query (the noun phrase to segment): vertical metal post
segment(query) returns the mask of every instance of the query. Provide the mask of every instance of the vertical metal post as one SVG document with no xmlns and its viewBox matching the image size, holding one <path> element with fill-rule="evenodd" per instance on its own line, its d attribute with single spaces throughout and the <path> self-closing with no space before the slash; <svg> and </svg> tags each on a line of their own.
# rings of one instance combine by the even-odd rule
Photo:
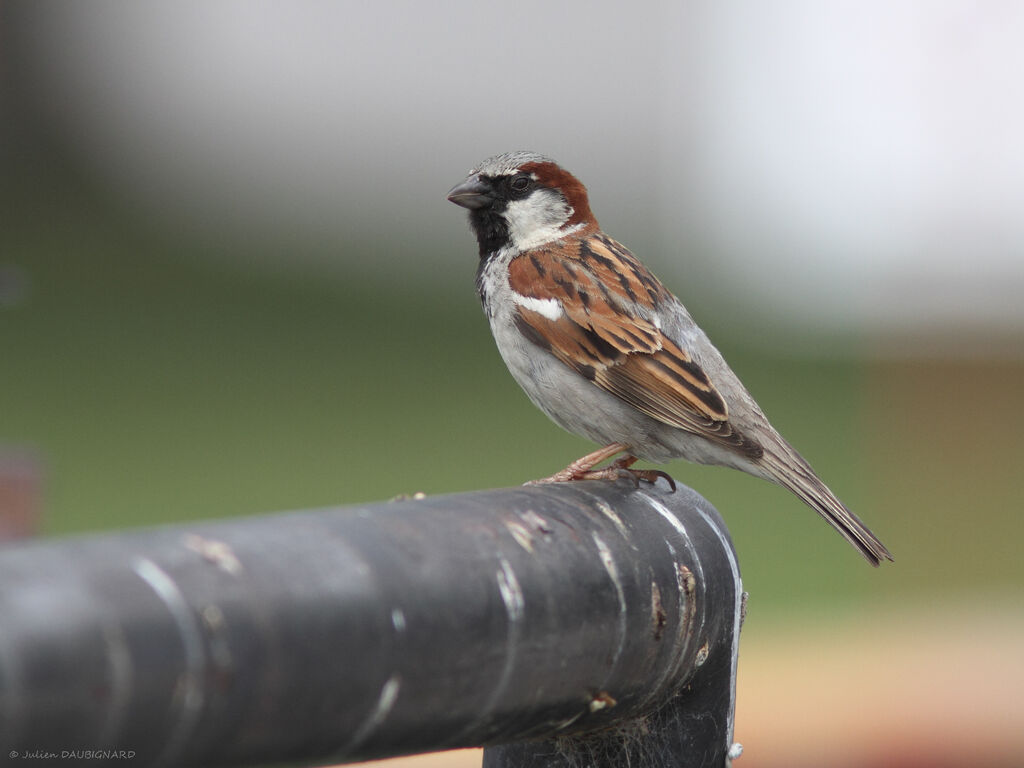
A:
<svg viewBox="0 0 1024 768">
<path fill-rule="evenodd" d="M 594 731 L 486 748 L 482 768 L 638 768 L 727 768 L 742 752 L 742 745 L 732 742 L 740 627 L 745 609 L 746 594 L 743 590 L 733 546 L 723 536 L 724 528 L 691 529 L 688 534 L 704 539 L 694 543 L 694 551 L 700 553 L 700 560 L 686 567 L 681 576 L 684 590 L 697 602 L 714 607 L 705 615 L 704 639 L 685 685 L 660 707 L 640 716 Z M 706 575 L 715 573 L 733 577 L 709 580 Z M 695 578 L 695 570 L 704 578 Z"/>
</svg>

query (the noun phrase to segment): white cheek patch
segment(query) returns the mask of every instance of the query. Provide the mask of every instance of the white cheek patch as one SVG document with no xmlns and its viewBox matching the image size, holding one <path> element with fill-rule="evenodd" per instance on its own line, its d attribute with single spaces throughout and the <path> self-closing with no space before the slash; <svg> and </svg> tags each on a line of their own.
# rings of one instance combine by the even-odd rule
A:
<svg viewBox="0 0 1024 768">
<path fill-rule="evenodd" d="M 564 313 L 560 302 L 553 298 L 543 299 L 526 296 L 513 292 L 513 299 L 517 305 L 529 310 L 536 312 L 551 321 L 557 321 Z"/>
<path fill-rule="evenodd" d="M 508 224 L 511 243 L 520 251 L 528 250 L 562 238 L 582 228 L 583 224 L 577 224 L 567 228 L 566 223 L 573 214 L 573 210 L 558 193 L 547 190 L 538 190 L 525 199 L 510 201 L 503 214 Z"/>
</svg>

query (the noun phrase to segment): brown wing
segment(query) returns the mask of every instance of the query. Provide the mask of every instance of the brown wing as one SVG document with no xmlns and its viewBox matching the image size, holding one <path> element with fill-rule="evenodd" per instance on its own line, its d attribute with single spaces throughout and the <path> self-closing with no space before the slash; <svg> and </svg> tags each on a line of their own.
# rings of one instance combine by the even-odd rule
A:
<svg viewBox="0 0 1024 768">
<path fill-rule="evenodd" d="M 654 322 L 655 310 L 671 299 L 666 289 L 627 249 L 604 235 L 597 234 L 536 250 L 511 261 L 508 281 L 515 292 L 530 299 L 558 299 L 564 313 L 555 320 L 526 306 L 518 306 L 518 327 L 531 341 L 551 351 L 559 360 L 611 393 L 658 421 L 736 447 L 747 453 L 760 448 L 736 433 L 728 422 L 728 406 L 707 375 L 687 351 L 665 336 Z"/>
</svg>

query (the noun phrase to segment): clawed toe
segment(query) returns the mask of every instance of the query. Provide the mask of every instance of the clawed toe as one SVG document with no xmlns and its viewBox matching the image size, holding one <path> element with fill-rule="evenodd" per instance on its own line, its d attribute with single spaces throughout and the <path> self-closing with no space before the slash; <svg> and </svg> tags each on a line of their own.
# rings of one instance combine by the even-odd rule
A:
<svg viewBox="0 0 1024 768">
<path fill-rule="evenodd" d="M 673 478 L 666 472 L 659 470 L 638 470 L 629 469 L 624 470 L 634 475 L 637 479 L 637 485 L 639 485 L 639 480 L 643 480 L 655 486 L 658 478 L 664 479 L 669 486 L 672 492 L 676 492 L 676 484 Z"/>
<path fill-rule="evenodd" d="M 677 489 L 674 479 L 664 471 L 649 469 L 634 469 L 613 464 L 606 469 L 588 473 L 588 477 L 580 479 L 620 479 L 627 478 L 633 482 L 633 486 L 639 488 L 641 480 L 655 486 L 660 477 L 665 480 L 673 492 Z"/>
<path fill-rule="evenodd" d="M 656 485 L 658 478 L 665 479 L 672 492 L 676 491 L 676 484 L 673 478 L 667 473 L 661 470 L 645 469 L 633 469 L 613 464 L 605 468 L 596 470 L 586 470 L 570 473 L 564 470 L 549 477 L 528 481 L 524 485 L 530 486 L 554 483 L 590 480 L 616 480 L 629 479 L 635 487 L 639 487 L 641 481 Z"/>
<path fill-rule="evenodd" d="M 627 455 L 616 460 L 610 465 L 609 469 L 616 469 L 621 473 L 626 472 L 632 477 L 634 484 L 638 487 L 641 480 L 649 483 L 655 485 L 658 478 L 663 478 L 668 484 L 674 493 L 676 489 L 676 484 L 673 478 L 667 473 L 661 470 L 645 469 L 632 469 L 631 466 L 638 460 L 635 456 Z"/>
<path fill-rule="evenodd" d="M 664 478 L 673 492 L 677 489 L 674 479 L 664 471 L 649 469 L 631 469 L 632 465 L 638 460 L 635 456 L 628 454 L 617 459 L 603 469 L 593 469 L 596 464 L 629 449 L 624 444 L 613 443 L 577 460 L 561 471 L 549 477 L 530 481 L 524 485 L 536 485 L 584 480 L 616 480 L 628 477 L 638 488 L 641 480 L 655 485 L 658 478 Z"/>
</svg>

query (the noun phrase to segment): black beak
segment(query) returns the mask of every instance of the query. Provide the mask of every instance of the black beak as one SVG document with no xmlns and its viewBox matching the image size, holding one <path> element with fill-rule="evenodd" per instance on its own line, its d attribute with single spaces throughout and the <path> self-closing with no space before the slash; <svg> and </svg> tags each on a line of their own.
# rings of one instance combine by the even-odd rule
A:
<svg viewBox="0 0 1024 768">
<path fill-rule="evenodd" d="M 453 187 L 447 194 L 447 199 L 451 202 L 471 210 L 479 209 L 490 205 L 493 200 L 492 189 L 489 183 L 481 179 L 480 174 L 473 174 L 464 181 Z"/>
</svg>

